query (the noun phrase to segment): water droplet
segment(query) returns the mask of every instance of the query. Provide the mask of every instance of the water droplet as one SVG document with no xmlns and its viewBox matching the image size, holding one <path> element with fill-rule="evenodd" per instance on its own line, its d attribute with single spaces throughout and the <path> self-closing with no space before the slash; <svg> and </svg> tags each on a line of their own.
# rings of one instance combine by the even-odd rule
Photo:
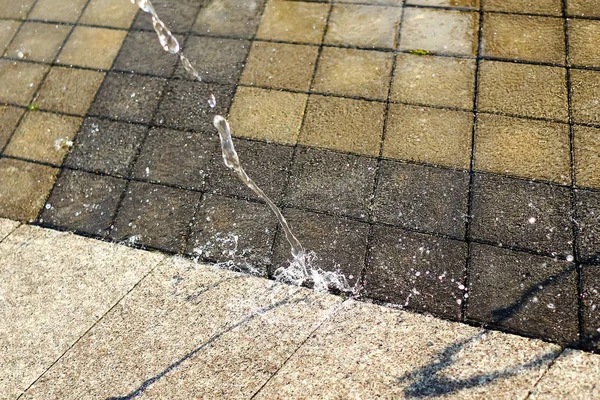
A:
<svg viewBox="0 0 600 400">
<path fill-rule="evenodd" d="M 214 95 L 215 94 L 211 94 L 208 100 L 208 103 L 211 108 L 215 108 L 216 106 L 216 99 Z"/>
</svg>

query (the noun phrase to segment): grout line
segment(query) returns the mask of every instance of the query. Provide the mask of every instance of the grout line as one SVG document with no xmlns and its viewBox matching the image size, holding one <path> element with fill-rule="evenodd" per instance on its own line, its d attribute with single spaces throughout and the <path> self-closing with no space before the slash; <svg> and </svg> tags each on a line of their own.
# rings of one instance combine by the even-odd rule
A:
<svg viewBox="0 0 600 400">
<path fill-rule="evenodd" d="M 529 400 L 538 385 L 550 370 L 561 355 L 563 355 L 566 349 L 565 347 L 561 347 L 560 351 L 555 352 L 555 357 L 548 363 L 547 368 L 544 369 L 540 375 L 536 380 L 528 391 L 527 395 L 526 396 L 523 400 Z"/>
</svg>

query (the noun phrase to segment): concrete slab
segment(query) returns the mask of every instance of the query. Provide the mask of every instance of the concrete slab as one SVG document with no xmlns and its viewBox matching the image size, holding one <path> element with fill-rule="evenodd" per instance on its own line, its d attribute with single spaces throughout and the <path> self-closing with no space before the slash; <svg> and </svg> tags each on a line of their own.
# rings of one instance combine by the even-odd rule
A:
<svg viewBox="0 0 600 400">
<path fill-rule="evenodd" d="M 0 218 L 0 241 L 1 241 L 5 238 L 11 233 L 19 226 L 19 222 L 10 220 L 8 219 Z"/>
<path fill-rule="evenodd" d="M 60 232 L 24 225 L 17 229 L 0 244 L 1 275 L 0 284 L 0 374 L 0 398 L 16 398 L 84 334 L 99 319 L 150 271 L 164 257 L 160 254 L 150 253 L 101 242 Z"/>
</svg>

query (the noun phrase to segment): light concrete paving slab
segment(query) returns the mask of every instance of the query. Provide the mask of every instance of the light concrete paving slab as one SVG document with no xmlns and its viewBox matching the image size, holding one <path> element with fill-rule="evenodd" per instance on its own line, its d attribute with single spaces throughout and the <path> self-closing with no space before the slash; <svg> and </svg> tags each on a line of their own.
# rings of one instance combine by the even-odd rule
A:
<svg viewBox="0 0 600 400">
<path fill-rule="evenodd" d="M 18 227 L 20 223 L 19 222 L 10 220 L 11 219 L 0 218 L 0 241 L 1 241 L 5 238 Z"/>
<path fill-rule="evenodd" d="M 535 387 L 529 399 L 534 399 L 539 400 L 546 399 L 550 400 L 563 399 L 567 400 L 574 399 L 583 399 L 588 400 L 600 398 L 600 355 L 580 351 L 571 349 L 566 349 L 554 363 L 552 366 Z"/>
<path fill-rule="evenodd" d="M 342 310 L 320 327 L 255 397 L 260 399 L 355 398 L 413 398 L 478 399 L 482 398 L 505 399 L 524 398 L 561 350 L 556 345 L 496 332 L 483 331 L 476 328 L 421 315 L 408 313 L 373 305 L 348 301 L 343 306 Z"/>
<path fill-rule="evenodd" d="M 341 303 L 341 298 L 199 265 L 174 257 L 158 267 L 91 330 L 25 394 L 24 399 L 59 399 L 154 398 L 160 399 L 223 398 L 249 398 L 264 384 L 307 338 Z"/>
<path fill-rule="evenodd" d="M 23 225 L 0 243 L 0 363 L 0 398 L 7 399 L 16 398 L 48 368 L 158 263 L 165 257 L 160 254 L 145 252 L 64 233 L 31 226 Z"/>
</svg>

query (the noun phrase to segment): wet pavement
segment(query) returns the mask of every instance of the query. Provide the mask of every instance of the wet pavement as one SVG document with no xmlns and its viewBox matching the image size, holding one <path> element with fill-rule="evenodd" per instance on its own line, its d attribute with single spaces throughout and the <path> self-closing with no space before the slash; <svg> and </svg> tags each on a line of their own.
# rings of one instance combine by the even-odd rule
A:
<svg viewBox="0 0 600 400">
<path fill-rule="evenodd" d="M 305 1 L 156 1 L 155 9 L 182 44 L 183 49 L 204 80 L 194 82 L 175 58 L 161 50 L 148 17 L 125 0 L 21 1 L 0 0 L 0 181 L 0 216 L 79 234 L 187 256 L 268 277 L 290 258 L 288 246 L 267 206 L 239 183 L 223 164 L 212 119 L 216 113 L 229 115 L 239 156 L 249 175 L 281 206 L 300 242 L 318 254 L 322 268 L 340 269 L 365 299 L 587 349 L 598 349 L 600 322 L 600 102 L 600 2 L 593 0 L 498 1 L 490 0 L 386 0 L 331 2 Z M 218 104 L 213 110 L 206 100 L 214 92 Z"/>
</svg>

